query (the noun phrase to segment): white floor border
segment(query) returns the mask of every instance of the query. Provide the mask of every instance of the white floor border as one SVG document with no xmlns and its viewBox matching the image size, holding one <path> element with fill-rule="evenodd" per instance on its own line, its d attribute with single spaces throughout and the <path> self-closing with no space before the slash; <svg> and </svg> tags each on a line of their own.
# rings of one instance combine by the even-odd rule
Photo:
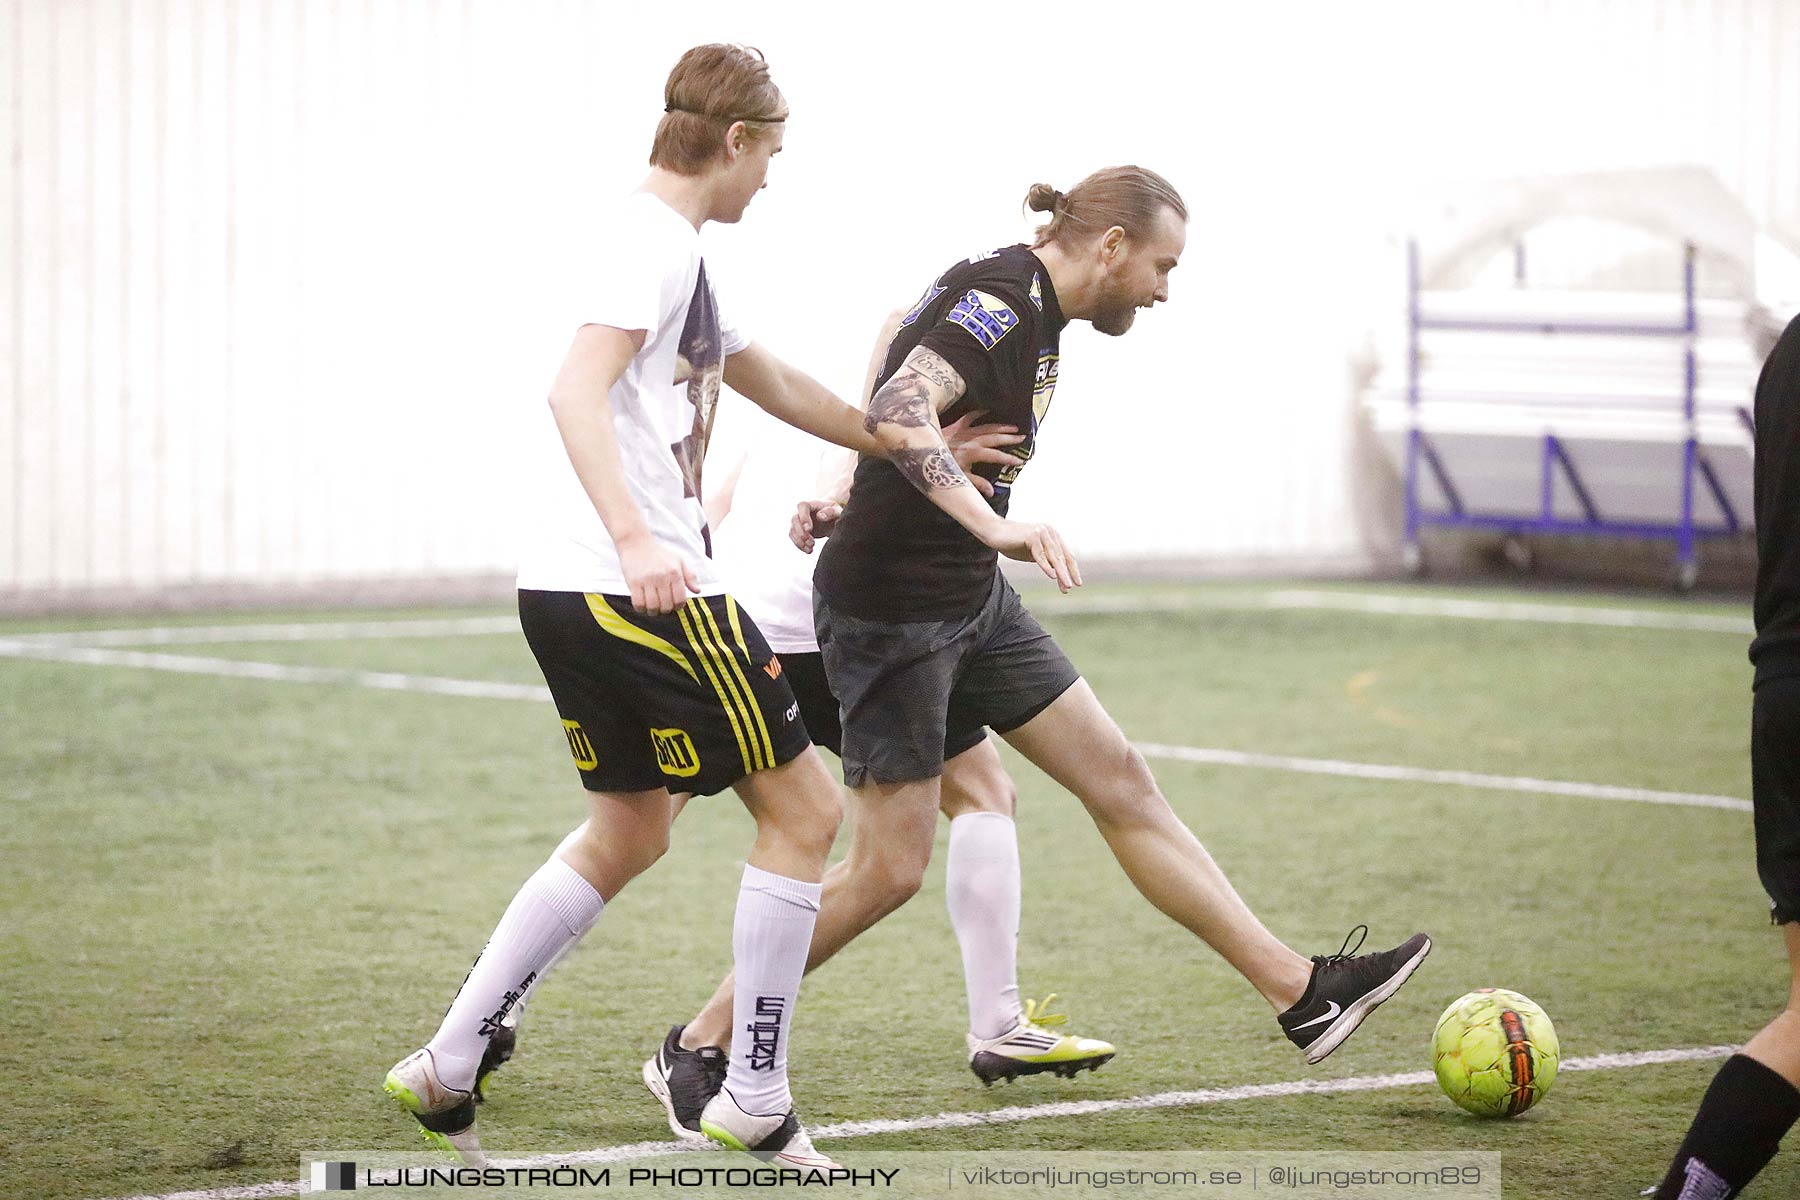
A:
<svg viewBox="0 0 1800 1200">
<path fill-rule="evenodd" d="M 921 1117 L 851 1121 L 812 1127 L 809 1132 L 822 1143 L 887 1134 L 946 1129 L 960 1129 L 1046 1119 L 1201 1106 L 1245 1100 L 1379 1091 L 1434 1083 L 1431 1071 L 1300 1080 L 1188 1091 L 1175 1091 L 1107 1100 L 1071 1101 L 1005 1107 L 982 1111 L 947 1112 Z M 597 1148 L 576 1154 L 493 1160 L 495 1166 L 517 1168 L 613 1163 L 681 1152 L 709 1152 L 711 1148 L 673 1141 L 656 1141 Z M 1724 1059 L 1737 1052 L 1737 1046 L 1722 1045 L 1576 1057 L 1561 1062 L 1558 1074 Z M 119 1200 L 259 1200 L 309 1193 L 310 1185 L 296 1181 L 277 1181 L 262 1184 L 115 1198 Z"/>
</svg>

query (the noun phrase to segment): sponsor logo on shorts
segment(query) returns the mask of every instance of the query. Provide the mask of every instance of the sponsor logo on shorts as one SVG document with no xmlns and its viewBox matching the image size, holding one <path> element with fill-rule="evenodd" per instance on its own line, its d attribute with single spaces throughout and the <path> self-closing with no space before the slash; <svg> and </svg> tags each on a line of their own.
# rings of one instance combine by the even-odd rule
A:
<svg viewBox="0 0 1800 1200">
<path fill-rule="evenodd" d="M 762 995 L 756 998 L 756 1020 L 745 1027 L 751 1036 L 749 1066 L 751 1070 L 771 1071 L 775 1068 L 780 1028 L 780 1021 L 785 1009 L 785 997 Z"/>
<path fill-rule="evenodd" d="M 784 720 L 791 722 L 799 717 L 799 707 L 797 701 L 790 705 L 784 714 Z"/>
<path fill-rule="evenodd" d="M 771 679 L 777 679 L 782 675 L 783 669 L 781 662 L 778 656 L 772 656 L 769 662 L 762 668 Z"/>
<path fill-rule="evenodd" d="M 591 742 L 578 722 L 566 719 L 562 721 L 571 752 L 580 770 L 593 770 L 597 765 L 597 755 Z"/>
<path fill-rule="evenodd" d="M 662 773 L 684 778 L 694 776 L 700 768 L 699 756 L 690 735 L 684 730 L 676 728 L 664 729 L 654 729 L 650 731 L 658 763 Z"/>
</svg>

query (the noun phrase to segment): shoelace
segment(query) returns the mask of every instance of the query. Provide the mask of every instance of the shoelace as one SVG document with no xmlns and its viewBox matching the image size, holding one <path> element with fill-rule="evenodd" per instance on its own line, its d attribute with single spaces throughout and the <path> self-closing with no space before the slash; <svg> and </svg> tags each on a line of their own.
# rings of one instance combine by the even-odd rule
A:
<svg viewBox="0 0 1800 1200">
<path fill-rule="evenodd" d="M 1353 957 L 1366 939 L 1368 928 L 1366 924 L 1359 924 L 1348 933 L 1340 950 L 1336 954 L 1324 956 L 1313 956 L 1313 961 L 1321 966 L 1330 966 L 1347 961 Z"/>
<path fill-rule="evenodd" d="M 1051 1027 L 1065 1024 L 1069 1017 L 1064 1013 L 1049 1013 L 1049 1008 L 1057 997 L 1057 993 L 1050 993 L 1041 1001 L 1028 998 L 1024 1004 L 1024 1020 L 1026 1024 L 1046 1031 Z"/>
</svg>

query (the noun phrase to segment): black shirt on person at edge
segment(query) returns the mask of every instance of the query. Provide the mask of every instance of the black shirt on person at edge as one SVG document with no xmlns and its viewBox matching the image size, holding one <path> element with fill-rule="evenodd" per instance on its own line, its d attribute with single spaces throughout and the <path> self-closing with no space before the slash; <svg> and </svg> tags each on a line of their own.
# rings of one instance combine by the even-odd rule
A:
<svg viewBox="0 0 1800 1200">
<path fill-rule="evenodd" d="M 1758 564 L 1754 609 L 1757 634 L 1750 648 L 1750 658 L 1756 666 L 1756 683 L 1800 673 L 1800 318 L 1790 322 L 1762 368 L 1755 395 L 1754 501 Z"/>
</svg>

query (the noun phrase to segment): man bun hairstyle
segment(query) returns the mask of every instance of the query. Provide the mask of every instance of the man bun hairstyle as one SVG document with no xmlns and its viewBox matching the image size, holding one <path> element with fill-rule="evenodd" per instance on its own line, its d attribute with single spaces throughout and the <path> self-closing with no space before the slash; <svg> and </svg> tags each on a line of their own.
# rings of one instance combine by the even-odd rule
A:
<svg viewBox="0 0 1800 1200">
<path fill-rule="evenodd" d="M 1033 249 L 1052 244 L 1072 246 L 1096 237 L 1116 225 L 1134 240 L 1147 237 L 1161 212 L 1168 208 L 1185 221 L 1189 215 L 1183 199 L 1170 183 L 1155 172 L 1133 165 L 1105 168 L 1090 174 L 1066 194 L 1043 182 L 1032 185 L 1024 202 L 1031 211 L 1051 213 L 1051 219 L 1037 230 Z"/>
<path fill-rule="evenodd" d="M 764 136 L 769 127 L 785 121 L 789 111 L 784 98 L 771 79 L 767 63 L 758 49 L 734 44 L 714 43 L 694 47 L 683 54 L 668 76 L 664 91 L 664 114 L 656 130 L 649 163 L 685 176 L 699 174 L 720 155 L 724 133 L 734 122 L 743 121 L 752 137 Z"/>
</svg>

